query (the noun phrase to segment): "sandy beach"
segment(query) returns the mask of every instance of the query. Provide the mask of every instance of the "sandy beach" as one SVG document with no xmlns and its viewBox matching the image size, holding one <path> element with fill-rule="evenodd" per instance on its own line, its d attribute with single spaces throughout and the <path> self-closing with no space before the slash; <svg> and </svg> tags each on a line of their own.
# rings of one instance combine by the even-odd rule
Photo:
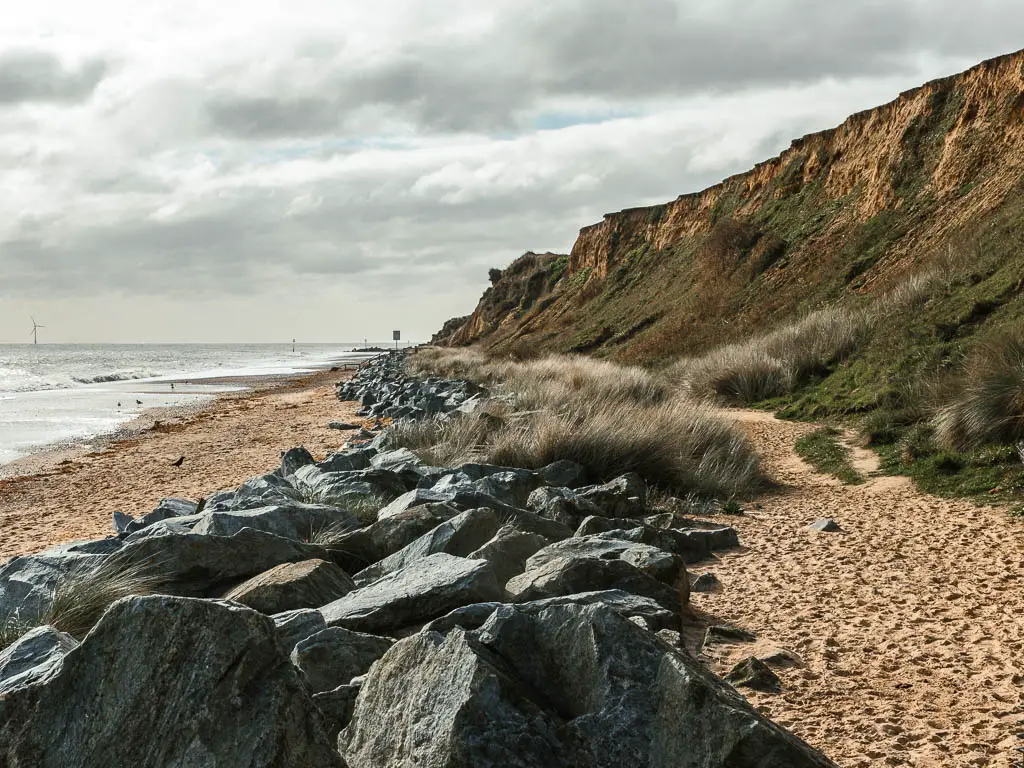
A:
<svg viewBox="0 0 1024 768">
<path fill-rule="evenodd" d="M 0 561 L 68 541 L 112 535 L 111 518 L 115 510 L 135 515 L 151 510 L 163 497 L 174 496 L 196 499 L 277 467 L 281 451 L 302 444 L 315 455 L 324 455 L 340 447 L 351 433 L 327 428 L 330 421 L 364 422 L 336 398 L 333 384 L 352 374 L 344 371 L 324 371 L 309 375 L 267 378 L 245 381 L 250 390 L 227 393 L 199 407 L 168 409 L 143 415 L 100 450 L 64 449 L 37 454 L 3 468 L 6 479 L 0 479 Z M 186 457 L 180 468 L 171 463 L 182 456 Z"/>
</svg>

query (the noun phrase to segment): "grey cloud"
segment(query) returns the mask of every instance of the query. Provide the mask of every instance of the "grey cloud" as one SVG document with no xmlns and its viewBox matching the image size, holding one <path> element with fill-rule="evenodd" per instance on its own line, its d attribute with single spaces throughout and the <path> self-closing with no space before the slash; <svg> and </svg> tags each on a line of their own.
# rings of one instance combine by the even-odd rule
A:
<svg viewBox="0 0 1024 768">
<path fill-rule="evenodd" d="M 206 105 L 207 115 L 217 129 L 229 135 L 256 138 L 273 138 L 285 136 L 301 136 L 318 135 L 331 132 L 339 126 L 342 117 L 338 104 L 327 99 L 312 97 L 252 97 L 224 94 L 210 100 Z"/>
<path fill-rule="evenodd" d="M 37 50 L 21 50 L 0 53 L 0 103 L 9 104 L 27 102 L 57 102 L 72 103 L 86 100 L 108 73 L 109 65 L 105 60 L 95 58 L 85 61 L 75 68 L 69 68 L 61 60 L 51 53 Z"/>
<path fill-rule="evenodd" d="M 290 75 L 286 65 L 257 97 L 235 97 L 229 88 L 212 96 L 205 107 L 215 131 L 243 139 L 355 133 L 367 127 L 357 120 L 367 110 L 402 119 L 427 132 L 499 132 L 523 129 L 531 115 L 557 108 L 559 101 L 576 97 L 603 100 L 620 107 L 655 98 L 673 98 L 815 82 L 830 78 L 889 76 L 917 72 L 923 55 L 945 59 L 982 58 L 1014 49 L 1024 37 L 1024 12 L 1007 0 L 981 0 L 969 6 L 952 0 L 848 3 L 840 5 L 812 0 L 780 0 L 771 4 L 721 0 L 712 6 L 679 0 L 646 0 L 636 4 L 617 0 L 562 0 L 548 4 L 522 4 L 493 31 L 474 40 L 429 38 L 397 49 L 388 58 L 369 64 L 337 55 L 345 47 L 320 45 L 302 49 L 303 63 L 320 56 L 320 78 L 310 82 L 306 66 Z"/>
</svg>

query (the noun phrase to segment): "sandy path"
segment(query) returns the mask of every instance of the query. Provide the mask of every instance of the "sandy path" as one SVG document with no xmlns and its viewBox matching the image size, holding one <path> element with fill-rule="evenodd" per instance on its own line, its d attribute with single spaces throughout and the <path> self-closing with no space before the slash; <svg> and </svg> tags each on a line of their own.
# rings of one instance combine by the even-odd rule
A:
<svg viewBox="0 0 1024 768">
<path fill-rule="evenodd" d="M 51 472 L 0 481 L 0 563 L 11 555 L 28 553 L 70 540 L 110 536 L 113 510 L 137 514 L 153 509 L 162 497 L 181 496 L 194 499 L 277 467 L 281 451 L 302 444 L 318 456 L 340 447 L 350 433 L 326 428 L 331 420 L 363 422 L 335 397 L 333 383 L 346 376 L 336 372 L 316 374 L 284 386 L 224 396 L 208 408 L 130 439 L 118 441 L 102 452 L 85 454 Z M 183 455 L 187 458 L 180 469 L 170 462 Z"/>
<path fill-rule="evenodd" d="M 756 631 L 760 644 L 795 650 L 806 666 L 779 671 L 785 690 L 780 696 L 743 691 L 765 713 L 825 752 L 842 766 L 1011 766 L 1021 754 L 1013 750 L 1024 743 L 1013 736 L 1024 713 L 1024 527 L 999 510 L 923 494 L 904 478 L 878 477 L 861 486 L 844 486 L 810 468 L 792 452 L 794 441 L 814 426 L 777 421 L 768 414 L 730 411 L 728 415 L 741 423 L 763 455 L 771 476 L 785 487 L 759 500 L 763 508 L 735 521 L 745 547 L 702 570 L 714 571 L 725 586 L 721 593 L 693 595 L 693 604 L 720 619 Z M 709 660 L 719 673 L 752 651 L 752 645 L 717 646 Z M 824 516 L 835 518 L 847 532 L 828 534 L 806 531 L 805 525 Z M 864 451 L 857 461 L 871 462 L 870 452 Z"/>
</svg>

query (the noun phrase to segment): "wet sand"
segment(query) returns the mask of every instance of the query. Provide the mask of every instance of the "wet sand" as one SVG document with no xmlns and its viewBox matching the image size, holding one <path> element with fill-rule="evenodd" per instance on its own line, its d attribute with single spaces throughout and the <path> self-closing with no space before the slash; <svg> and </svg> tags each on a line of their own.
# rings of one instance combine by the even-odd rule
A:
<svg viewBox="0 0 1024 768">
<path fill-rule="evenodd" d="M 14 555 L 30 553 L 66 541 L 99 538 L 112 534 L 111 519 L 115 510 L 135 515 L 149 511 L 167 496 L 196 499 L 276 468 L 282 451 L 301 444 L 319 457 L 341 447 L 351 432 L 327 429 L 330 421 L 367 422 L 354 416 L 354 408 L 337 401 L 333 384 L 350 376 L 352 372 L 326 371 L 304 376 L 270 377 L 242 382 L 253 389 L 228 393 L 200 405 L 146 412 L 98 450 L 73 447 L 44 452 L 0 468 L 6 477 L 0 480 L 0 562 Z M 171 464 L 184 455 L 181 468 Z"/>
</svg>

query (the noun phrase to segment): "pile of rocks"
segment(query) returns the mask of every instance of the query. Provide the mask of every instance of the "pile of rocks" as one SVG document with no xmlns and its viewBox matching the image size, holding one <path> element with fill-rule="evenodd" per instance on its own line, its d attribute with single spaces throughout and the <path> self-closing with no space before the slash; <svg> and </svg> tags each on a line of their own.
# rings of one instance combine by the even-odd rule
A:
<svg viewBox="0 0 1024 768">
<path fill-rule="evenodd" d="M 160 594 L 117 600 L 83 639 L 41 625 L 0 652 L 0 764 L 30 766 L 157 765 L 206 766 L 729 766 L 829 766 L 829 760 L 755 712 L 730 686 L 713 676 L 681 646 L 680 632 L 690 593 L 686 564 L 738 543 L 735 530 L 648 511 L 644 482 L 634 474 L 590 485 L 581 466 L 562 461 L 537 471 L 487 465 L 429 467 L 406 449 L 388 450 L 386 434 L 317 461 L 302 448 L 286 452 L 279 469 L 209 497 L 203 505 L 171 498 L 146 515 L 115 519 L 116 535 L 13 559 L 0 569 L 0 613 L 22 618 L 41 615 L 58 584 L 106 566 L 151 568 L 160 575 Z M 369 499 L 390 500 L 368 525 L 349 510 Z M 396 398 L 423 397 L 402 386 L 395 389 Z M 436 381 L 436 397 L 453 389 Z"/>
<path fill-rule="evenodd" d="M 362 365 L 354 378 L 339 384 L 337 394 L 341 401 L 359 401 L 362 407 L 356 415 L 414 419 L 455 411 L 472 399 L 480 399 L 484 392 L 479 386 L 465 380 L 448 380 L 432 377 L 424 379 L 408 376 L 405 370 L 407 350 L 379 356 Z"/>
</svg>

